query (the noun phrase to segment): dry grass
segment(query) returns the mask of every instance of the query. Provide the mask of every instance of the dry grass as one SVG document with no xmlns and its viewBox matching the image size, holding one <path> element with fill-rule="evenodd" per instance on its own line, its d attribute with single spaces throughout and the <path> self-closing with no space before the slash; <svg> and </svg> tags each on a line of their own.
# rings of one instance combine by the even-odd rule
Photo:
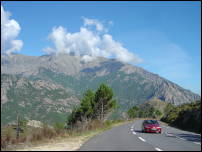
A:
<svg viewBox="0 0 202 152">
<path fill-rule="evenodd" d="M 102 122 L 98 120 L 93 120 L 85 124 L 81 125 L 81 124 L 71 130 L 63 130 L 63 132 L 58 132 L 54 129 L 48 128 L 45 126 L 41 129 L 33 129 L 31 133 L 27 136 L 23 138 L 20 138 L 19 142 L 17 144 L 13 138 L 14 141 L 5 147 L 1 147 L 1 150 L 18 150 L 22 151 L 27 150 L 25 151 L 32 150 L 37 150 L 35 151 L 42 150 L 52 151 L 55 150 L 75 150 L 79 148 L 83 143 L 91 137 L 106 130 L 118 125 L 131 122 L 132 121 L 110 121 Z"/>
<path fill-rule="evenodd" d="M 15 147 L 17 145 L 24 143 L 39 141 L 43 140 L 44 139 L 51 139 L 57 136 L 57 134 L 55 130 L 45 125 L 44 124 L 43 128 L 30 128 L 26 130 L 22 133 L 21 132 L 18 141 L 16 138 L 16 131 L 12 128 L 14 127 L 9 126 L 2 129 L 1 140 L 1 150 L 6 150 L 12 148 L 10 147 Z"/>
</svg>

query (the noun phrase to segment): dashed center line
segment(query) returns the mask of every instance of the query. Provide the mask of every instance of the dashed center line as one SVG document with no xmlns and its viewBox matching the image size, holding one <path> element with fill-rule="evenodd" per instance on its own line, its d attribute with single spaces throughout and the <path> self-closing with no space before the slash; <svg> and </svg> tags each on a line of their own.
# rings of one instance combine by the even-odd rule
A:
<svg viewBox="0 0 202 152">
<path fill-rule="evenodd" d="M 137 137 L 144 142 L 146 142 L 146 140 L 141 137 Z"/>
<path fill-rule="evenodd" d="M 158 151 L 162 151 L 162 150 L 158 148 L 154 148 Z"/>
<path fill-rule="evenodd" d="M 182 140 L 186 140 L 188 139 L 182 138 L 180 137 L 173 134 L 174 133 L 169 133 L 165 132 L 164 134 L 167 134 L 165 135 L 170 136 L 178 138 Z M 136 135 L 136 132 L 134 130 L 134 126 L 132 125 L 130 130 L 131 130 L 134 135 Z M 141 141 L 146 142 L 146 140 L 141 137 L 138 137 Z M 154 149 L 157 151 L 163 151 L 163 150 L 157 147 Z M 193 142 L 193 143 L 201 145 L 201 142 Z M 167 126 L 167 128 L 168 128 L 168 127 Z"/>
<path fill-rule="evenodd" d="M 136 132 L 135 131 L 131 132 L 136 135 Z"/>
</svg>

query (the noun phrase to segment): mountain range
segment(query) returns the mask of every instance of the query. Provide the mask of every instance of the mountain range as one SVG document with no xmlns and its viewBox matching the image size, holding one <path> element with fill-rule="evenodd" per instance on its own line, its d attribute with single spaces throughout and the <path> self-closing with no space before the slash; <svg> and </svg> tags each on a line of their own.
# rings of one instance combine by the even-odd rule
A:
<svg viewBox="0 0 202 152">
<path fill-rule="evenodd" d="M 88 89 L 96 90 L 101 83 L 105 83 L 112 88 L 119 105 L 118 111 L 122 113 L 126 111 L 133 106 L 144 103 L 153 98 L 157 98 L 163 102 L 170 103 L 174 105 L 179 105 L 192 102 L 201 98 L 199 95 L 194 93 L 189 90 L 185 89 L 174 83 L 156 74 L 150 72 L 140 67 L 119 61 L 115 59 L 109 59 L 100 57 L 90 62 L 84 62 L 81 57 L 67 54 L 61 54 L 37 56 L 28 56 L 20 54 L 13 54 L 9 55 L 1 55 L 1 117 L 3 120 L 3 125 L 15 120 L 16 113 L 19 112 L 28 119 L 32 119 L 44 121 L 51 123 L 51 121 L 56 120 L 61 121 L 66 119 L 66 115 L 71 112 L 72 109 L 79 104 L 84 92 Z"/>
</svg>

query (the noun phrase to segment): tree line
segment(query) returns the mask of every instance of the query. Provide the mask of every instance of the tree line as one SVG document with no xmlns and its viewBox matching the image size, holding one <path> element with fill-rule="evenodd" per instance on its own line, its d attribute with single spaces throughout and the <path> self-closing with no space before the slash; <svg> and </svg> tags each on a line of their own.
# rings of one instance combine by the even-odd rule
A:
<svg viewBox="0 0 202 152">
<path fill-rule="evenodd" d="M 128 117 L 131 118 L 148 118 L 146 117 L 155 118 L 160 118 L 163 114 L 160 110 L 155 108 L 152 106 L 148 104 L 143 105 L 145 106 L 134 106 L 127 111 Z"/>
</svg>

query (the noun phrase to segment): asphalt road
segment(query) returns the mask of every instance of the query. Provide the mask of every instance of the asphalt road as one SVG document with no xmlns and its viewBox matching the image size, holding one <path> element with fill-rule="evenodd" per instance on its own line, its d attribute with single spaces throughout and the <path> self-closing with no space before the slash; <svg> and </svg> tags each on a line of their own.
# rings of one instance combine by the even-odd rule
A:
<svg viewBox="0 0 202 152">
<path fill-rule="evenodd" d="M 183 131 L 172 127 L 166 126 L 161 125 L 162 129 L 162 133 L 161 134 L 149 133 L 142 133 L 141 130 L 141 125 L 143 120 L 136 120 L 135 122 L 115 127 L 109 130 L 95 136 L 90 139 L 85 143 L 81 146 L 80 151 L 201 151 L 201 135 L 186 131 Z"/>
</svg>

